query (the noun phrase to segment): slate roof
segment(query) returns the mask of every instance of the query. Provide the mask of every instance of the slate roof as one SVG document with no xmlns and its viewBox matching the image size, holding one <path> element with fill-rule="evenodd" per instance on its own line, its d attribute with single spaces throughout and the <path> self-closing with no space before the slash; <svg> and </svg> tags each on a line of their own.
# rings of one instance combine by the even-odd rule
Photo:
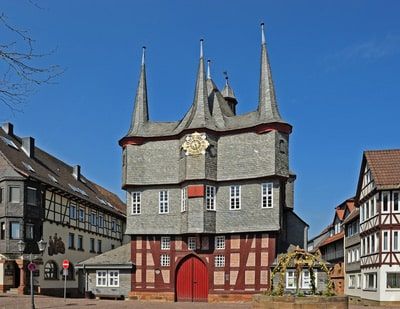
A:
<svg viewBox="0 0 400 309">
<path fill-rule="evenodd" d="M 392 189 L 400 188 L 400 149 L 393 149 L 391 150 L 375 150 L 365 151 L 364 154 L 376 185 L 378 189 Z"/>
<path fill-rule="evenodd" d="M 319 248 L 334 242 L 336 241 L 344 238 L 344 231 L 341 232 L 336 234 L 325 239 L 322 243 L 318 245 Z"/>
<path fill-rule="evenodd" d="M 131 245 L 132 244 L 128 243 L 123 245 L 112 250 L 110 250 L 104 253 L 88 259 L 81 262 L 77 263 L 76 268 L 83 268 L 83 266 L 86 268 L 95 267 L 100 266 L 98 267 L 103 267 L 107 268 L 107 266 L 133 266 L 134 264 L 131 260 Z"/>
<path fill-rule="evenodd" d="M 355 210 L 351 212 L 347 218 L 341 223 L 343 224 L 347 224 L 347 223 L 352 221 L 356 218 L 359 217 L 359 208 L 355 208 Z"/>
<path fill-rule="evenodd" d="M 82 200 L 87 201 L 98 206 L 103 209 L 121 216 L 124 216 L 126 212 L 126 206 L 117 195 L 109 191 L 85 177 L 81 174 L 80 181 L 73 176 L 73 167 L 48 153 L 38 147 L 34 147 L 34 153 L 33 157 L 28 156 L 22 149 L 22 139 L 13 133 L 8 135 L 3 128 L 0 128 L 0 160 L 3 159 L 22 177 L 35 179 L 51 187 L 59 189 L 78 197 Z M 15 147 L 7 144 L 7 141 L 11 141 Z"/>
</svg>

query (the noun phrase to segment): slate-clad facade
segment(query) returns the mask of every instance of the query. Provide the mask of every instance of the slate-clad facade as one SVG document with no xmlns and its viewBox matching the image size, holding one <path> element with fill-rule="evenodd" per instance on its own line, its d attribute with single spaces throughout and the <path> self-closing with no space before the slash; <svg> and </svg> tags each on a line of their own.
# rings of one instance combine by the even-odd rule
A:
<svg viewBox="0 0 400 309">
<path fill-rule="evenodd" d="M 305 247 L 307 224 L 293 212 L 293 189 L 295 177 L 289 170 L 289 136 L 293 127 L 282 119 L 278 110 L 264 35 L 262 31 L 260 90 L 257 110 L 243 115 L 236 115 L 237 100 L 228 80 L 221 92 L 212 80 L 209 66 L 206 74 L 202 42 L 193 103 L 182 120 L 175 122 L 154 122 L 149 120 L 144 52 L 131 125 L 127 135 L 120 140 L 123 151 L 123 187 L 127 192 L 127 234 L 131 236 L 131 256 L 136 268 L 132 278 L 131 297 L 142 298 L 160 297 L 171 300 L 206 301 L 239 294 L 245 297 L 269 287 L 269 267 L 275 258 L 278 251 L 285 251 L 289 243 Z"/>
</svg>

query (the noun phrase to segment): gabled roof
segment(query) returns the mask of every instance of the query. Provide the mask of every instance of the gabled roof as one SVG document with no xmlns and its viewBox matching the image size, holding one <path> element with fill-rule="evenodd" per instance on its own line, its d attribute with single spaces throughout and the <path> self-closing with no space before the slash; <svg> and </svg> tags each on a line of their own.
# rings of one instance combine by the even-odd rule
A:
<svg viewBox="0 0 400 309">
<path fill-rule="evenodd" d="M 391 150 L 375 150 L 365 151 L 364 155 L 370 169 L 376 185 L 379 189 L 400 188 L 400 149 L 393 149 Z"/>
<path fill-rule="evenodd" d="M 109 212 L 124 216 L 126 212 L 126 205 L 122 202 L 118 196 L 90 180 L 82 175 L 75 177 L 73 175 L 74 168 L 66 163 L 35 146 L 33 155 L 29 156 L 23 151 L 21 138 L 12 133 L 8 134 L 0 127 L 0 160 L 5 160 L 21 177 L 35 179 L 52 187 L 58 189 L 75 196 L 84 201 L 89 202 Z M 8 140 L 12 145 L 7 144 Z"/>
<path fill-rule="evenodd" d="M 318 248 L 322 247 L 339 240 L 344 238 L 344 231 L 341 232 L 336 234 L 325 239 L 322 243 L 318 245 Z"/>
<path fill-rule="evenodd" d="M 134 264 L 131 260 L 131 245 L 132 244 L 128 243 L 121 246 L 101 254 L 78 263 L 75 267 L 78 269 L 81 268 L 102 268 L 100 267 L 107 268 L 132 268 Z"/>
</svg>

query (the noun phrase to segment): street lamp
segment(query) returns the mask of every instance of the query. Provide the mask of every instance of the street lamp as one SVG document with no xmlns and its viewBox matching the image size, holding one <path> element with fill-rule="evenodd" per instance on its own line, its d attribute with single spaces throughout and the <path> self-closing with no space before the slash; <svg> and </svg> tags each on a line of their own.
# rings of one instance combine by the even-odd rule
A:
<svg viewBox="0 0 400 309">
<path fill-rule="evenodd" d="M 29 262 L 28 268 L 30 272 L 30 289 L 31 297 L 32 309 L 35 309 L 34 299 L 33 278 L 33 272 L 37 266 L 33 263 L 33 259 L 37 256 L 33 257 L 32 252 L 29 254 L 29 258 L 30 264 Z M 18 249 L 22 256 L 23 259 L 24 257 L 23 253 L 25 252 L 26 243 L 21 240 L 16 244 L 18 245 Z M 45 250 L 47 243 L 42 239 L 38 242 L 37 242 L 40 253 L 42 255 Z"/>
</svg>

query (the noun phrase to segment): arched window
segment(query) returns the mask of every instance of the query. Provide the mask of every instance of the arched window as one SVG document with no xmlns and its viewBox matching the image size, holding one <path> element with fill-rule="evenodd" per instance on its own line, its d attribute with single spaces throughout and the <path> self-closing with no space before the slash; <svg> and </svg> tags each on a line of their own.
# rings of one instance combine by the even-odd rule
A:
<svg viewBox="0 0 400 309">
<path fill-rule="evenodd" d="M 58 267 L 56 262 L 52 261 L 49 261 L 45 264 L 44 269 L 44 278 L 48 280 L 57 280 L 58 278 Z"/>
</svg>

